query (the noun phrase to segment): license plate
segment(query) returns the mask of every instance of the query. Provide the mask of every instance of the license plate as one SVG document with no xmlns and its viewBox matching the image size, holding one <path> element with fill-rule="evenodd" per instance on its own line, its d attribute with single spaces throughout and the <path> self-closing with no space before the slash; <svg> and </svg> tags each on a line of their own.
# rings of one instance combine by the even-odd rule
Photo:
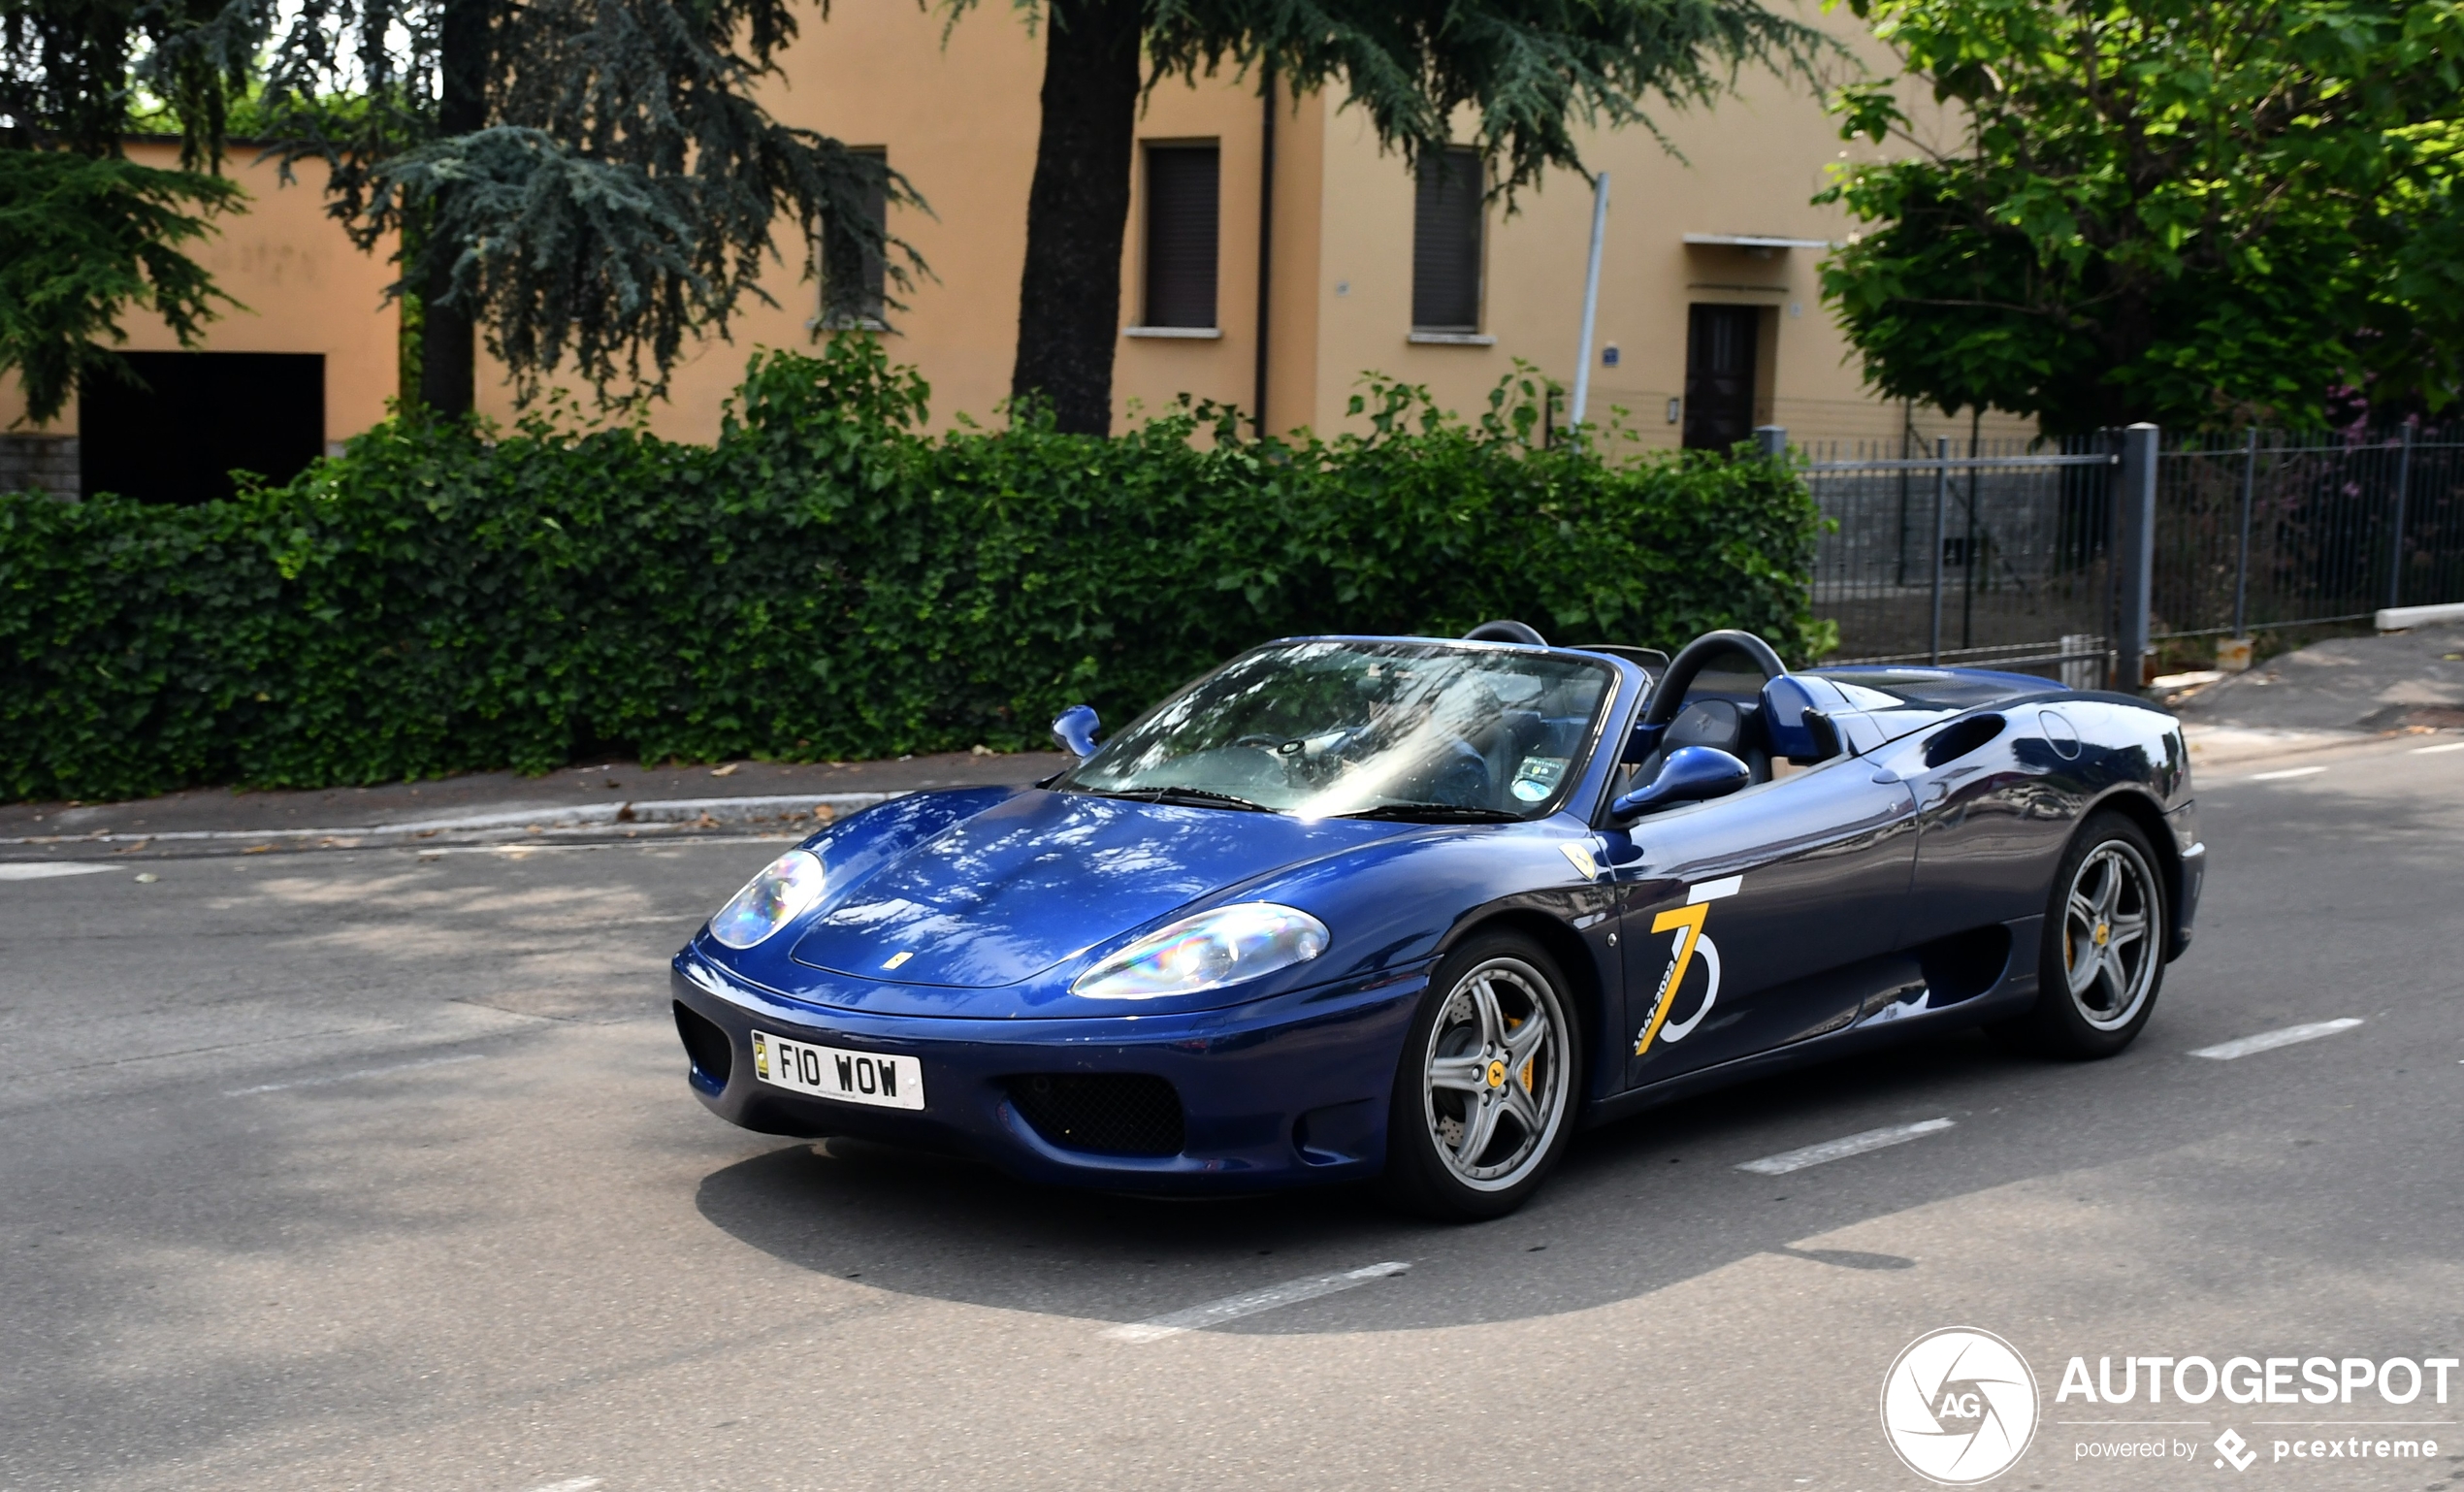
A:
<svg viewBox="0 0 2464 1492">
<path fill-rule="evenodd" d="M 912 1110 L 925 1108 L 921 1062 L 913 1057 L 856 1052 L 805 1043 L 756 1030 L 752 1034 L 756 1077 L 766 1084 L 804 1093 L 858 1104 Z"/>
</svg>

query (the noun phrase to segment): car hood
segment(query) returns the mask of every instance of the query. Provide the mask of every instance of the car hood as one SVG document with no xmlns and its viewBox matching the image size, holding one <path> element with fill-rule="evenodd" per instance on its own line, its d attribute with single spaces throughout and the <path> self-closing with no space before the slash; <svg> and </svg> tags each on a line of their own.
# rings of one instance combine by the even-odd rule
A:
<svg viewBox="0 0 2464 1492">
<path fill-rule="evenodd" d="M 792 951 L 794 962 L 847 977 L 844 989 L 816 989 L 798 997 L 884 1012 L 950 1013 L 952 991 L 1017 985 L 1209 894 L 1288 866 L 1410 831 L 1415 825 L 1346 820 L 1302 820 L 1282 815 L 1168 805 L 1066 793 L 1027 791 L 957 822 L 892 857 L 826 906 Z"/>
</svg>

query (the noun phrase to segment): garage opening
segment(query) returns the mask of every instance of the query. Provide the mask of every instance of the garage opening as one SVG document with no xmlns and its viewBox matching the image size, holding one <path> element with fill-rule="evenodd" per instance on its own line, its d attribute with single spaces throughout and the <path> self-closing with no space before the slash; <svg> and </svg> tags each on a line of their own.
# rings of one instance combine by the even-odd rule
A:
<svg viewBox="0 0 2464 1492">
<path fill-rule="evenodd" d="M 193 352 L 124 354 L 141 384 L 102 375 L 79 391 L 79 429 L 82 494 L 114 492 L 148 503 L 190 504 L 233 497 L 232 470 L 246 470 L 278 484 L 294 477 L 325 450 L 324 358 L 322 354 Z"/>
</svg>

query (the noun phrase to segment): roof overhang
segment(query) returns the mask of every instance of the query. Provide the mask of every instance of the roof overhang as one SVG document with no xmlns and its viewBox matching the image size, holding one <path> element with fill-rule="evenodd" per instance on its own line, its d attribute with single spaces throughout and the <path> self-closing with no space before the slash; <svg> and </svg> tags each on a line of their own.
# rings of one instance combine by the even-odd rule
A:
<svg viewBox="0 0 2464 1492">
<path fill-rule="evenodd" d="M 1683 243 L 1690 246 L 1716 246 L 1777 249 L 1800 248 L 1825 249 L 1834 246 L 1830 241 L 1745 234 L 1687 233 L 1682 236 Z"/>
</svg>

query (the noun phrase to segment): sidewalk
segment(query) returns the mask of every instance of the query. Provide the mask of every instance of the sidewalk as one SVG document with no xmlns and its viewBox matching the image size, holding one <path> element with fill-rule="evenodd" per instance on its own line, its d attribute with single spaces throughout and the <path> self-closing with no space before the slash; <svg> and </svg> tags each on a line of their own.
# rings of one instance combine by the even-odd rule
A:
<svg viewBox="0 0 2464 1492">
<path fill-rule="evenodd" d="M 222 853 L 256 847 L 293 849 L 420 842 L 472 842 L 532 836 L 619 838 L 725 828 L 786 833 L 920 788 L 1026 784 L 1058 770 L 1066 761 L 1058 752 L 1011 755 L 946 754 L 879 762 L 829 763 L 728 762 L 717 766 L 648 766 L 621 762 L 567 768 L 535 779 L 499 771 L 419 783 L 293 792 L 199 789 L 116 804 L 24 803 L 0 806 L 0 860 L 37 859 L 81 851 Z"/>
<path fill-rule="evenodd" d="M 2397 732 L 2464 729 L 2464 627 L 2445 626 L 2373 636 L 2331 639 L 2275 658 L 2243 674 L 2171 696 L 2164 701 L 2182 719 L 2195 768 L 2361 744 Z"/>
<path fill-rule="evenodd" d="M 531 838 L 606 840 L 714 831 L 790 834 L 897 795 L 929 787 L 1027 784 L 1060 769 L 1066 759 L 1054 751 L 1013 755 L 951 754 L 836 764 L 738 762 L 713 766 L 646 766 L 629 762 L 595 763 L 530 779 L 503 771 L 370 788 L 249 793 L 202 788 L 121 804 L 0 804 L 0 861 L 108 855 L 211 854 L 414 843 L 485 843 Z M 2253 671 L 2167 698 L 2185 724 L 2195 770 L 2368 743 L 2404 731 L 2464 729 L 2464 627 L 2441 627 L 2381 636 L 2333 639 L 2273 660 Z"/>
</svg>

